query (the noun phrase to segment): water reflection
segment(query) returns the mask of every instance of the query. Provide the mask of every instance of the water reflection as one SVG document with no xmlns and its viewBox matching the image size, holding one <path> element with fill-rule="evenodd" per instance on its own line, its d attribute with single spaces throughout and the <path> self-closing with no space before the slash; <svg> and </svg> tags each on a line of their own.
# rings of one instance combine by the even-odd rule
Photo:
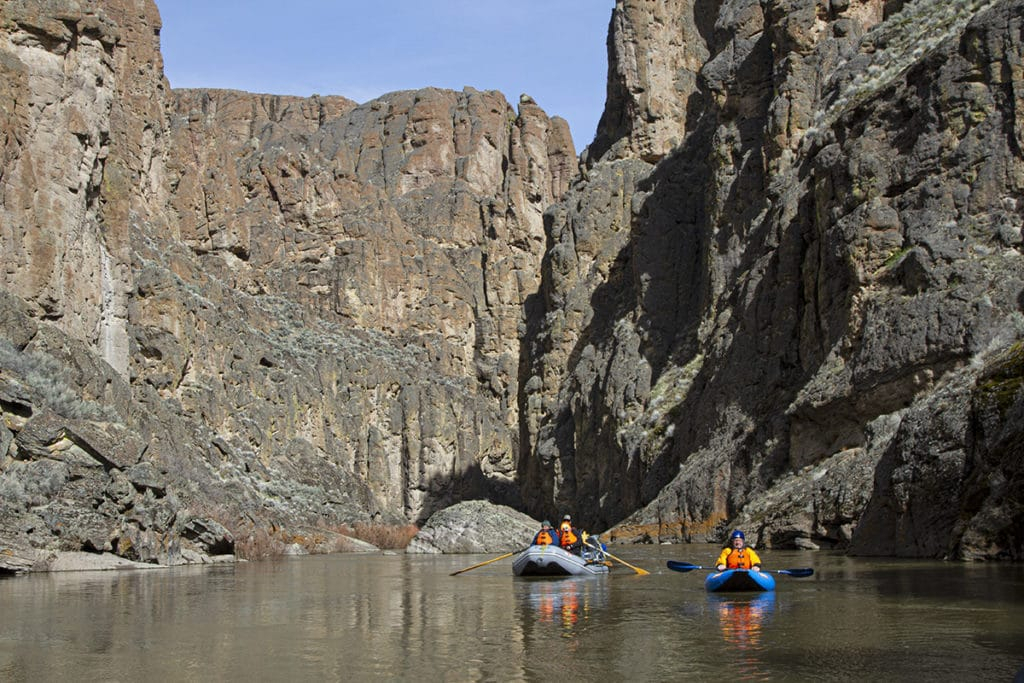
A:
<svg viewBox="0 0 1024 683">
<path fill-rule="evenodd" d="M 141 572 L 34 576 L 0 581 L 0 681 L 126 681 L 142 678 L 164 681 L 350 680 L 354 681 L 729 680 L 978 680 L 1011 680 L 1024 663 L 1024 565 L 978 565 L 870 560 L 780 550 L 761 556 L 771 566 L 815 566 L 814 577 L 780 581 L 776 593 L 707 594 L 698 576 L 662 570 L 643 577 L 624 571 L 600 578 L 514 579 L 506 562 L 452 577 L 451 572 L 489 557 L 368 554 L 293 558 L 221 568 L 182 568 Z M 657 567 L 681 554 L 680 548 L 653 546 L 619 551 L 642 567 Z M 696 557 L 710 555 L 715 547 L 686 549 Z"/>
<path fill-rule="evenodd" d="M 709 594 L 708 598 L 717 613 L 722 638 L 733 654 L 733 665 L 739 669 L 739 678 L 747 681 L 765 677 L 766 666 L 761 656 L 765 650 L 763 640 L 766 625 L 775 609 L 775 592 L 762 592 L 758 593 L 730 594 Z"/>
<path fill-rule="evenodd" d="M 520 579 L 525 595 L 525 602 L 529 607 L 534 618 L 542 624 L 556 624 L 561 626 L 563 636 L 571 636 L 578 625 L 590 618 L 596 609 L 607 607 L 609 598 L 609 582 L 606 576 L 593 577 L 554 579 Z"/>
</svg>

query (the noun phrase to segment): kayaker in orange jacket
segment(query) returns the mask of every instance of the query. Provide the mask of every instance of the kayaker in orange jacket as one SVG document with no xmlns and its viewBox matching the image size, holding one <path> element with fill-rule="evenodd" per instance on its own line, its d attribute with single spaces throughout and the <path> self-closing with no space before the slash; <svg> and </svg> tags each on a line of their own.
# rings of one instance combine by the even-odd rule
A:
<svg viewBox="0 0 1024 683">
<path fill-rule="evenodd" d="M 729 543 L 721 552 L 716 563 L 718 571 L 722 571 L 726 569 L 749 569 L 760 571 L 761 560 L 755 551 L 745 546 L 745 536 L 743 532 L 737 529 L 731 533 Z"/>
</svg>

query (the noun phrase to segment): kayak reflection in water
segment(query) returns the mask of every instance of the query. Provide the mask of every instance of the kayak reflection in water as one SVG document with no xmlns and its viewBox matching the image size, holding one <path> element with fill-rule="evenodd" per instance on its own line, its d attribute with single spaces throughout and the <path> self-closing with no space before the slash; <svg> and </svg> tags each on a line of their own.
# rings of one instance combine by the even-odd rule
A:
<svg viewBox="0 0 1024 683">
<path fill-rule="evenodd" d="M 775 607 L 775 592 L 770 592 L 739 595 L 710 594 L 709 598 L 717 608 L 722 636 L 725 642 L 735 654 L 733 662 L 738 669 L 737 678 L 745 680 L 764 679 L 766 664 L 760 657 L 767 649 L 762 640 L 767 622 Z"/>
<path fill-rule="evenodd" d="M 775 604 L 775 596 L 773 592 L 764 592 L 741 597 L 727 597 L 716 595 L 709 596 L 717 608 L 722 635 L 725 641 L 741 650 L 755 650 L 760 649 L 762 629 L 769 615 L 773 612 Z"/>
</svg>

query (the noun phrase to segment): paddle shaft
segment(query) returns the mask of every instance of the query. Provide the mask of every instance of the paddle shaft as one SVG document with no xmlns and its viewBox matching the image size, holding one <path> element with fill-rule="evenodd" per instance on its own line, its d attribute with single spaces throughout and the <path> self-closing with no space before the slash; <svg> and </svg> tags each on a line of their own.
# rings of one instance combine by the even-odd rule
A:
<svg viewBox="0 0 1024 683">
<path fill-rule="evenodd" d="M 501 560 L 526 550 L 529 546 L 513 551 L 487 561 L 476 564 L 456 571 L 450 574 L 450 576 L 454 576 Z"/>
<path fill-rule="evenodd" d="M 617 561 L 633 570 L 638 575 L 649 575 L 649 572 L 626 562 L 608 552 L 602 548 L 594 546 L 589 543 L 585 543 L 591 548 L 602 552 L 610 558 Z"/>
<path fill-rule="evenodd" d="M 667 563 L 668 568 L 683 573 L 699 569 L 701 570 L 718 571 L 716 567 L 708 567 L 670 560 Z M 791 568 L 793 569 L 771 570 L 761 569 L 760 571 L 791 576 L 797 578 L 807 577 L 813 575 L 814 570 L 811 568 Z"/>
</svg>

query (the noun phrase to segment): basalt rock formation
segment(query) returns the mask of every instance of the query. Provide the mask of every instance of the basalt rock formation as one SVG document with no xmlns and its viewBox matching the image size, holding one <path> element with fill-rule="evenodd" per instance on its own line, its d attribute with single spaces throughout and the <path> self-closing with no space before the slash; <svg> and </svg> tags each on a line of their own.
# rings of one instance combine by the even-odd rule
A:
<svg viewBox="0 0 1024 683">
<path fill-rule="evenodd" d="M 599 527 L 614 524 L 617 539 L 639 541 L 717 541 L 729 525 L 742 524 L 761 546 L 842 547 L 866 554 L 975 558 L 1022 558 L 1021 345 L 1024 301 L 1022 124 L 1024 3 L 1016 2 L 911 2 L 790 0 L 618 2 L 610 36 L 609 101 L 595 141 L 586 154 L 588 180 L 552 209 L 552 245 L 544 259 L 543 309 L 535 320 L 524 387 L 533 457 L 522 466 L 535 507 L 550 499 Z"/>
<path fill-rule="evenodd" d="M 0 13 L 0 572 L 55 567 L 62 551 L 110 552 L 142 562 L 195 562 L 267 544 L 322 552 L 345 547 L 346 524 L 419 522 L 460 501 L 484 499 L 541 517 L 570 512 L 583 527 L 629 541 L 710 541 L 736 523 L 760 546 L 845 547 L 862 554 L 1021 559 L 1024 347 L 1022 0 L 721 0 L 617 1 L 610 30 L 608 99 L 596 138 L 577 160 L 568 127 L 524 94 L 514 109 L 499 92 L 423 90 L 388 94 L 371 102 L 170 88 L 161 71 L 158 10 L 151 0 L 104 0 L 94 3 L 7 0 Z"/>
</svg>

